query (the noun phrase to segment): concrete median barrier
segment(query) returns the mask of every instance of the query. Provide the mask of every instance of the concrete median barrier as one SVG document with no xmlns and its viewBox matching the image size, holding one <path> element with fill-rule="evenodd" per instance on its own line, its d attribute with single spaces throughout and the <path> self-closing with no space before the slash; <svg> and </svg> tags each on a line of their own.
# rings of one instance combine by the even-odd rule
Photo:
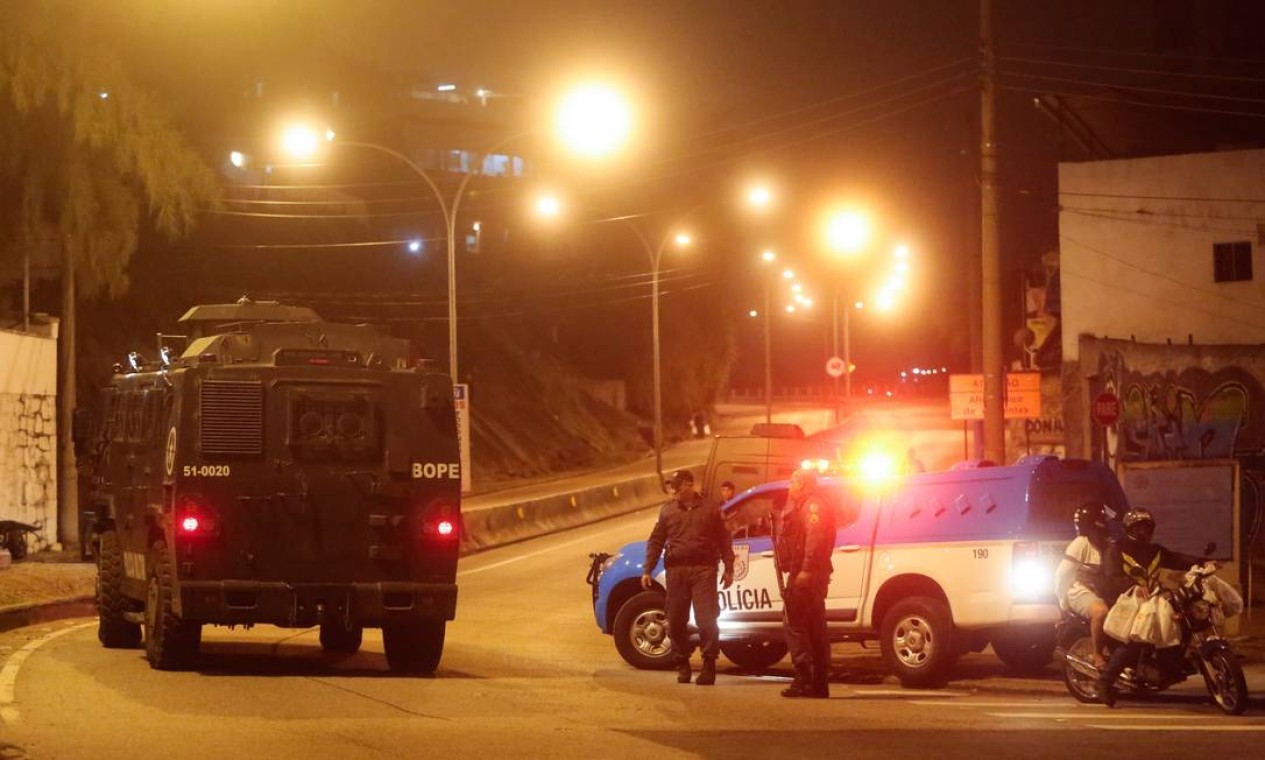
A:
<svg viewBox="0 0 1265 760">
<path fill-rule="evenodd" d="M 659 476 L 655 474 L 556 495 L 514 503 L 463 511 L 462 552 L 468 553 L 492 548 L 571 528 L 624 514 L 662 503 L 667 499 Z"/>
</svg>

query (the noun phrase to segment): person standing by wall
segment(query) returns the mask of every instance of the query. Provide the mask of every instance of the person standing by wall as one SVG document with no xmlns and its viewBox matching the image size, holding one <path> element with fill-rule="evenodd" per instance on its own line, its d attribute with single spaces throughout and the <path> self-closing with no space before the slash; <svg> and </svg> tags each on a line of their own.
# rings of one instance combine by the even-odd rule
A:
<svg viewBox="0 0 1265 760">
<path fill-rule="evenodd" d="M 688 627 L 691 605 L 699 632 L 703 663 L 696 682 L 699 686 L 715 684 L 715 664 L 719 651 L 719 626 L 718 565 L 723 564 L 724 570 L 719 579 L 722 586 L 727 589 L 733 582 L 734 554 L 731 536 L 726 528 L 717 503 L 694 490 L 694 478 L 689 470 L 676 470 L 668 483 L 674 497 L 663 506 L 647 543 L 641 582 L 643 588 L 649 589 L 654 585 L 651 573 L 662 553 L 666 572 L 666 610 L 673 657 L 680 683 L 689 683 L 692 676 L 690 661 L 693 645 L 689 638 Z"/>
<path fill-rule="evenodd" d="M 816 472 L 800 469 L 792 473 L 786 503 L 774 516 L 774 538 L 778 572 L 787 573 L 783 590 L 784 630 L 795 673 L 793 683 L 780 693 L 784 698 L 827 698 L 831 651 L 825 616 L 825 602 L 832 570 L 831 558 L 836 530 L 836 519 L 833 507 L 819 494 Z"/>
</svg>

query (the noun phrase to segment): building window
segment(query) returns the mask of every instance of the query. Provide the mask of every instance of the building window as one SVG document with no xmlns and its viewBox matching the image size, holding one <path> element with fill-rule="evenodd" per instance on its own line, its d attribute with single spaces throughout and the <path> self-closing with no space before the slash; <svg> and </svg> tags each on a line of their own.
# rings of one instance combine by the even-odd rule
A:
<svg viewBox="0 0 1265 760">
<path fill-rule="evenodd" d="M 1253 279 L 1252 270 L 1252 246 L 1250 242 L 1243 241 L 1230 243 L 1214 243 L 1214 282 L 1250 281 Z"/>
</svg>

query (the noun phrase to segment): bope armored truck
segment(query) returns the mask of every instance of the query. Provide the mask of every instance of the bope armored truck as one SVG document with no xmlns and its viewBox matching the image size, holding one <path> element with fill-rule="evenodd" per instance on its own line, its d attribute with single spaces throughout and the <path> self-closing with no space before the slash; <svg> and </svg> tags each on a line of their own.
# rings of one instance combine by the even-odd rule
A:
<svg viewBox="0 0 1265 760">
<path fill-rule="evenodd" d="M 81 464 L 90 471 L 85 513 L 98 566 L 99 639 L 106 648 L 144 647 L 150 665 L 159 669 L 186 669 L 196 666 L 203 625 L 317 627 L 325 651 L 349 654 L 360 649 L 364 627 L 381 628 L 387 664 L 398 673 L 431 673 L 441 660 L 446 623 L 455 616 L 461 474 L 451 379 L 412 362 L 408 342 L 387 336 L 368 326 L 326 323 L 311 309 L 243 299 L 235 304 L 196 306 L 182 317 L 188 336 L 160 336 L 159 360 L 148 361 L 133 352 L 103 391 L 100 418 L 76 425 Z M 162 340 L 187 342 L 179 354 Z"/>
</svg>

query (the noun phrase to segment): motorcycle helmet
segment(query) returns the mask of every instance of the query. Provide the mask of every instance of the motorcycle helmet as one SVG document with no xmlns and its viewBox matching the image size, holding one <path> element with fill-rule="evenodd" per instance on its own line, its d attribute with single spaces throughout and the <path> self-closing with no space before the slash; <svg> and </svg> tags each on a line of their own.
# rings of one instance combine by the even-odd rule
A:
<svg viewBox="0 0 1265 760">
<path fill-rule="evenodd" d="M 1142 508 L 1134 508 L 1125 513 L 1123 520 L 1124 533 L 1130 539 L 1142 541 L 1148 541 L 1153 533 L 1156 525 L 1155 519 L 1149 510 Z"/>
<path fill-rule="evenodd" d="M 1108 520 L 1107 511 L 1104 505 L 1099 503 L 1087 503 L 1074 510 L 1073 521 L 1079 536 L 1104 535 L 1108 527 Z"/>
</svg>

